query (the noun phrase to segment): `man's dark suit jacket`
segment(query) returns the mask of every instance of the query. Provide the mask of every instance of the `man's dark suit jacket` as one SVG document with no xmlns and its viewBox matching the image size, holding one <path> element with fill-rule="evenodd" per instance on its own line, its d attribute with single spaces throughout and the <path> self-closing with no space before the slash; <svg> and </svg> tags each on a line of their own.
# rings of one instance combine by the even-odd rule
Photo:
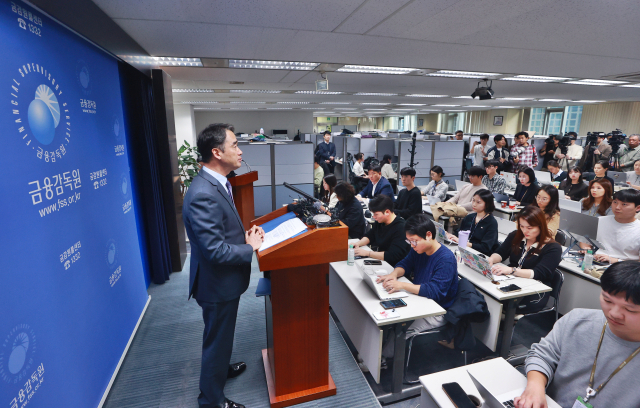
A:
<svg viewBox="0 0 640 408">
<path fill-rule="evenodd" d="M 317 151 L 316 155 L 320 157 L 323 160 L 330 160 L 330 157 L 336 157 L 336 149 L 335 144 L 331 142 L 327 144 L 323 140 L 323 142 L 318 144 Z"/>
<path fill-rule="evenodd" d="M 223 302 L 237 298 L 248 289 L 253 251 L 252 247 L 245 243 L 245 231 L 241 220 L 226 190 L 216 179 L 202 169 L 191 184 L 184 199 L 183 208 L 183 219 L 191 245 L 189 296 L 205 302 Z"/>
<path fill-rule="evenodd" d="M 371 180 L 370 180 L 365 188 L 359 193 L 361 197 L 366 198 L 373 198 L 381 194 L 389 196 L 395 203 L 395 199 L 392 187 L 388 180 L 384 177 L 381 177 L 376 186 L 375 192 L 372 196 L 373 184 Z"/>
</svg>

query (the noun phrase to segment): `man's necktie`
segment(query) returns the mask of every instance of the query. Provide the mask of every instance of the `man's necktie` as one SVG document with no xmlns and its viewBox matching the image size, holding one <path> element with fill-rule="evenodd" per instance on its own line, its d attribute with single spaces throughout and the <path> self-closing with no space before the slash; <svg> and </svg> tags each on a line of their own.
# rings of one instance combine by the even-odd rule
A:
<svg viewBox="0 0 640 408">
<path fill-rule="evenodd" d="M 230 197 L 233 204 L 235 207 L 235 204 L 232 193 L 232 188 L 230 183 L 227 179 L 226 186 L 226 187 L 229 197 Z"/>
</svg>

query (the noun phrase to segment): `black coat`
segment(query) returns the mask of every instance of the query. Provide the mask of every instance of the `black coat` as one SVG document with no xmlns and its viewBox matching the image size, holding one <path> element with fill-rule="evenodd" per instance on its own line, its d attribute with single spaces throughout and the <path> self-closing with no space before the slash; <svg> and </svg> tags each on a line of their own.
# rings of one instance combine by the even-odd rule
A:
<svg viewBox="0 0 640 408">
<path fill-rule="evenodd" d="M 349 229 L 348 234 L 350 238 L 361 238 L 364 236 L 365 232 L 366 221 L 364 217 L 364 213 L 361 203 L 354 197 L 350 202 L 345 204 L 343 201 L 339 201 L 334 210 L 339 219 L 346 224 Z"/>
<path fill-rule="evenodd" d="M 584 182 L 580 182 L 576 184 L 572 184 L 571 179 L 565 179 L 560 185 L 559 189 L 564 191 L 565 194 L 569 196 L 571 200 L 576 201 L 580 201 L 580 199 L 588 197 L 588 186 Z"/>
<path fill-rule="evenodd" d="M 466 215 L 460 224 L 460 227 L 458 231 L 471 231 L 473 228 L 473 233 L 469 238 L 473 249 L 486 255 L 490 256 L 499 245 L 498 240 L 498 225 L 494 216 L 490 214 L 475 225 L 476 212 Z"/>
<path fill-rule="evenodd" d="M 465 278 L 461 277 L 458 283 L 458 290 L 454 302 L 448 309 L 444 317 L 447 322 L 447 327 L 445 333 L 449 341 L 453 340 L 456 349 L 465 350 L 470 350 L 474 348 L 476 343 L 472 328 L 470 323 L 482 323 L 488 319 L 490 315 L 484 296 L 476 290 L 475 286 Z"/>
<path fill-rule="evenodd" d="M 536 180 L 527 187 L 521 184 L 517 185 L 515 192 L 513 196 L 515 200 L 520 202 L 522 206 L 523 205 L 527 206 L 525 205 L 531 204 L 535 202 L 535 198 L 539 189 L 539 187 Z"/>
</svg>

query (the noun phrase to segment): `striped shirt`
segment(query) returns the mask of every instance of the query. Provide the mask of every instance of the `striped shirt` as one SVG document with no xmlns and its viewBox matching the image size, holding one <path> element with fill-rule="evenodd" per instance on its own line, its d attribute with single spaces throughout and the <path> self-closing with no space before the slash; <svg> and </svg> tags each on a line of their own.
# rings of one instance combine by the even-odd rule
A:
<svg viewBox="0 0 640 408">
<path fill-rule="evenodd" d="M 495 174 L 491 180 L 488 175 L 485 175 L 482 180 L 482 184 L 493 193 L 503 194 L 506 187 L 506 182 L 505 178 L 498 174 Z"/>
</svg>

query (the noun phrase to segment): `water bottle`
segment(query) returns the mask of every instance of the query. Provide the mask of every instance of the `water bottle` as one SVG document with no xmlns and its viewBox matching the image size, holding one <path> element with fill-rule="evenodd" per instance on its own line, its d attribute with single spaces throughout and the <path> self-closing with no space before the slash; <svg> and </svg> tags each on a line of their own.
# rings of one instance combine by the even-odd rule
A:
<svg viewBox="0 0 640 408">
<path fill-rule="evenodd" d="M 264 129 L 262 128 L 260 128 L 260 134 L 263 135 L 264 135 Z"/>
<path fill-rule="evenodd" d="M 593 262 L 593 257 L 592 250 L 588 250 L 587 254 L 585 254 L 582 266 L 581 270 L 582 268 L 583 272 L 585 270 L 591 269 Z"/>
<path fill-rule="evenodd" d="M 354 264 L 354 260 L 355 256 L 354 252 L 354 246 L 353 244 L 349 244 L 348 255 L 348 259 L 347 263 L 349 266 L 353 266 Z"/>
</svg>

